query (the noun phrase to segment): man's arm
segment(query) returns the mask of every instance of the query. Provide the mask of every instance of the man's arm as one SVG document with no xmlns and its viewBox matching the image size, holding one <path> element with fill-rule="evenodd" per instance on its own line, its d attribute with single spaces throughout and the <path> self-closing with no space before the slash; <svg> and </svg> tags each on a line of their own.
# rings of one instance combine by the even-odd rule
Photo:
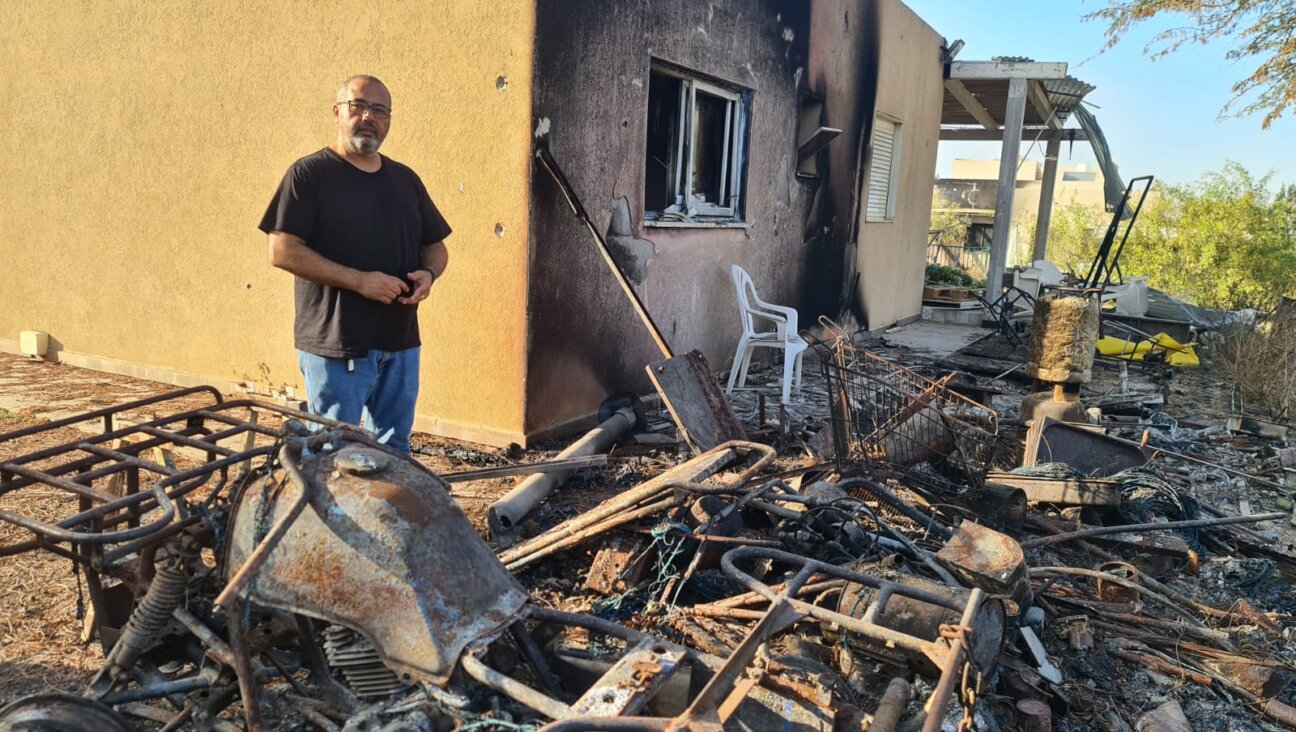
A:
<svg viewBox="0 0 1296 732">
<path fill-rule="evenodd" d="M 304 279 L 320 284 L 354 291 L 369 299 L 389 304 L 406 292 L 407 287 L 401 279 L 379 272 L 365 272 L 339 264 L 321 255 L 309 247 L 302 238 L 287 233 L 274 231 L 269 234 L 268 258 L 271 264 Z"/>
<path fill-rule="evenodd" d="M 416 304 L 425 299 L 430 291 L 432 283 L 443 274 L 448 264 L 448 251 L 443 240 L 424 247 L 420 250 L 420 268 L 406 275 L 415 283 L 415 289 L 409 296 L 398 298 L 399 302 L 406 304 Z"/>
</svg>

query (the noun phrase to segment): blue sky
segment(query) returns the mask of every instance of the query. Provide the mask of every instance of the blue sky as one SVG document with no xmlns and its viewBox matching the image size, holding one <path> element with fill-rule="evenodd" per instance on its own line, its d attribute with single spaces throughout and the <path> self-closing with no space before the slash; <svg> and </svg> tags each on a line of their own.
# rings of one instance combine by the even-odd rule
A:
<svg viewBox="0 0 1296 732">
<path fill-rule="evenodd" d="M 1275 182 L 1296 182 L 1296 119 L 1290 115 L 1261 130 L 1262 113 L 1243 118 L 1218 118 L 1221 108 L 1231 97 L 1231 84 L 1251 73 L 1257 63 L 1225 59 L 1230 43 L 1220 40 L 1209 46 L 1185 46 L 1169 56 L 1154 60 L 1144 54 L 1144 46 L 1157 32 L 1175 24 L 1169 18 L 1135 28 L 1116 47 L 1100 54 L 1104 42 L 1102 22 L 1080 20 L 1083 15 L 1106 5 L 1099 0 L 903 0 L 950 43 L 960 38 L 966 41 L 958 60 L 987 60 L 995 56 L 1024 56 L 1040 61 L 1067 61 L 1071 75 L 1097 87 L 1086 98 L 1104 131 L 1124 179 L 1148 173 L 1168 182 L 1190 182 L 1234 159 L 1255 173 L 1274 172 Z M 999 143 L 940 143 L 937 175 L 946 175 L 953 158 L 997 158 Z M 1061 162 L 1093 162 L 1088 144 L 1076 143 L 1072 152 L 1063 144 Z M 1031 156 L 1042 159 L 1037 145 Z"/>
</svg>

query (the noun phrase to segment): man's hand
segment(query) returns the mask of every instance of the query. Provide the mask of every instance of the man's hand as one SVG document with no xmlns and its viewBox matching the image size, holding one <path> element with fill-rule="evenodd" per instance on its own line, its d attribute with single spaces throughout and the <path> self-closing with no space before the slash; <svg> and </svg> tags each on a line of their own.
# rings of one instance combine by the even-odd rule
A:
<svg viewBox="0 0 1296 732">
<path fill-rule="evenodd" d="M 431 286 L 434 280 L 430 272 L 425 269 L 417 269 L 407 274 L 407 276 L 415 285 L 413 292 L 403 297 L 397 298 L 400 303 L 408 305 L 414 305 L 426 299 L 430 291 Z"/>
<path fill-rule="evenodd" d="M 376 272 L 361 272 L 356 282 L 355 291 L 369 299 L 389 304 L 399 299 L 400 302 L 405 302 L 407 298 L 401 297 L 407 290 L 406 283 L 399 278 L 375 271 Z M 430 275 L 424 274 L 428 279 L 430 284 Z"/>
</svg>

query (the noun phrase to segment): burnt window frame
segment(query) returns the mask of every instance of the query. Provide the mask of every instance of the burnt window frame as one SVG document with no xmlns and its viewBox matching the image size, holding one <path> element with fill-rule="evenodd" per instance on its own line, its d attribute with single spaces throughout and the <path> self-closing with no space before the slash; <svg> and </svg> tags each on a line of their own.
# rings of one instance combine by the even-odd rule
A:
<svg viewBox="0 0 1296 732">
<path fill-rule="evenodd" d="M 750 146 L 752 90 L 658 60 L 653 60 L 649 70 L 650 78 L 646 115 L 651 118 L 654 108 L 652 77 L 667 77 L 675 82 L 673 109 L 675 127 L 666 143 L 670 152 L 666 177 L 668 187 L 663 196 L 664 207 L 649 207 L 649 167 L 663 162 L 650 154 L 654 147 L 650 118 L 645 127 L 645 169 L 644 218 L 647 225 L 745 225 L 746 179 Z M 719 197 L 728 198 L 728 204 L 695 200 L 693 194 L 693 151 L 697 144 L 698 127 L 697 98 L 699 93 L 726 101 L 724 135 L 725 141 L 720 152 L 721 180 L 719 186 Z"/>
</svg>

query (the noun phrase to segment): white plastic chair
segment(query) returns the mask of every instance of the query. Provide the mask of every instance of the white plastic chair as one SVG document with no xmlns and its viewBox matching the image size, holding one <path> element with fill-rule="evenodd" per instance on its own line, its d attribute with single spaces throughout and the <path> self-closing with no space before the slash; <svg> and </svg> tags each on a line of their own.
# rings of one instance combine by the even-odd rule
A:
<svg viewBox="0 0 1296 732">
<path fill-rule="evenodd" d="M 726 393 L 731 394 L 736 383 L 740 388 L 745 385 L 748 369 L 754 349 L 760 347 L 781 349 L 785 350 L 781 402 L 789 403 L 793 378 L 799 391 L 801 380 L 802 357 L 809 344 L 798 335 L 798 315 L 795 309 L 763 302 L 757 295 L 751 277 L 737 264 L 731 266 L 731 275 L 735 286 L 743 328 L 743 332 L 736 349 Z M 775 330 L 756 331 L 757 319 L 774 323 Z"/>
</svg>

